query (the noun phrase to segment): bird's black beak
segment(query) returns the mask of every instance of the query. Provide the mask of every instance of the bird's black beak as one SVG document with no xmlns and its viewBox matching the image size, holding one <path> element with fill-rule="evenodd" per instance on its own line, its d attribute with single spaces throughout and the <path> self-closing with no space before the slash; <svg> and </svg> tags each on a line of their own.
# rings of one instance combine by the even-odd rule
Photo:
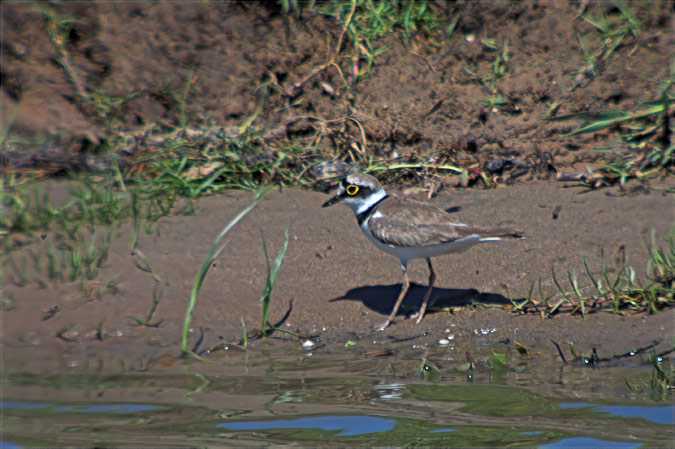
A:
<svg viewBox="0 0 675 449">
<path fill-rule="evenodd" d="M 323 208 L 328 207 L 333 205 L 339 202 L 342 198 L 343 197 L 339 194 L 337 194 L 325 202 L 322 206 Z"/>
</svg>

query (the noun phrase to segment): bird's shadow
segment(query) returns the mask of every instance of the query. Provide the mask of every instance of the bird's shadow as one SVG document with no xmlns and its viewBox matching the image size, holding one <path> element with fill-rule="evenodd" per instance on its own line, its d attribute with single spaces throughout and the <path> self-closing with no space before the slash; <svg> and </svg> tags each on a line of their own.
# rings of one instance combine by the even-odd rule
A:
<svg viewBox="0 0 675 449">
<path fill-rule="evenodd" d="M 448 307 L 464 306 L 475 303 L 496 305 L 501 306 L 512 303 L 509 299 L 500 294 L 494 293 L 480 292 L 475 289 L 452 289 L 433 287 L 430 299 L 430 305 L 434 305 L 427 311 L 432 314 L 435 309 L 442 309 Z M 397 299 L 401 289 L 401 283 L 391 285 L 379 285 L 358 287 L 350 290 L 344 295 L 330 300 L 330 302 L 345 300 L 361 301 L 365 306 L 374 311 L 385 315 L 390 313 Z M 421 306 L 427 287 L 412 282 L 397 315 L 406 315 L 416 312 Z"/>
</svg>

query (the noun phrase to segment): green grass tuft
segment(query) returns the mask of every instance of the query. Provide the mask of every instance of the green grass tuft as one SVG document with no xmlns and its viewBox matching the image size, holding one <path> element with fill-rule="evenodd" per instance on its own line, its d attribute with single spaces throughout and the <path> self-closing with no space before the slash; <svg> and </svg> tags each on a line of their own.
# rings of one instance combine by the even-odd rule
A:
<svg viewBox="0 0 675 449">
<path fill-rule="evenodd" d="M 477 73 L 476 69 L 466 67 L 465 71 L 471 75 L 488 90 L 489 97 L 478 100 L 485 105 L 487 110 L 496 110 L 497 107 L 508 103 L 506 99 L 499 93 L 498 83 L 501 78 L 506 75 L 508 69 L 507 65 L 510 59 L 509 43 L 506 41 L 501 45 L 491 39 L 483 39 L 482 44 L 490 50 L 495 52 L 495 58 L 491 67 L 490 71 L 487 75 L 481 76 Z"/>
<path fill-rule="evenodd" d="M 578 313 L 585 317 L 588 313 L 601 311 L 616 313 L 655 313 L 666 308 L 672 308 L 675 304 L 675 227 L 672 233 L 664 237 L 664 244 L 660 247 L 653 232 L 650 240 L 644 239 L 648 257 L 645 281 L 641 280 L 633 267 L 622 261 L 622 265 L 615 270 L 609 269 L 603 258 L 599 275 L 594 275 L 584 259 L 586 281 L 583 285 L 574 271 L 567 273 L 569 288 L 558 281 L 553 267 L 551 271 L 552 279 L 558 293 L 547 297 L 543 294 L 540 281 L 539 298 L 533 296 L 533 284 L 530 289 L 529 293 L 520 300 L 511 299 L 511 310 L 515 312 L 537 311 L 544 316 L 551 316 L 557 313 Z"/>
<path fill-rule="evenodd" d="M 335 56 L 324 68 L 334 64 L 338 54 L 342 51 L 345 34 L 349 40 L 351 51 L 345 58 L 349 60 L 351 67 L 347 70 L 349 80 L 345 77 L 340 69 L 340 75 L 347 89 L 359 79 L 370 74 L 379 56 L 390 48 L 379 43 L 382 38 L 402 32 L 404 41 L 408 42 L 418 34 L 432 35 L 441 28 L 439 19 L 432 9 L 433 2 L 421 0 L 401 1 L 353 0 L 349 2 L 337 0 L 305 3 L 292 0 L 280 0 L 282 8 L 287 14 L 292 11 L 297 20 L 303 12 L 319 14 L 334 18 L 342 26 L 343 32 L 338 42 Z M 457 20 L 446 28 L 446 35 L 451 35 Z"/>
<path fill-rule="evenodd" d="M 549 118 L 548 121 L 581 121 L 581 125 L 566 135 L 571 136 L 608 129 L 617 129 L 620 142 L 616 146 L 596 150 L 603 153 L 603 165 L 596 172 L 589 168 L 587 175 L 581 178 L 581 184 L 587 187 L 595 188 L 606 185 L 617 184 L 624 186 L 628 180 L 634 179 L 644 181 L 672 170 L 675 165 L 675 142 L 672 138 L 673 134 L 673 121 L 669 117 L 675 104 L 675 99 L 671 88 L 675 83 L 675 67 L 673 67 L 670 78 L 664 83 L 664 87 L 658 99 L 645 103 L 640 111 L 630 113 L 616 110 L 576 113 Z"/>
<path fill-rule="evenodd" d="M 574 73 L 574 81 L 570 90 L 586 86 L 598 73 L 603 62 L 610 58 L 620 47 L 627 46 L 630 39 L 633 45 L 637 45 L 640 33 L 640 28 L 643 24 L 622 1 L 614 0 L 614 4 L 619 12 L 618 17 L 609 17 L 604 13 L 599 17 L 594 17 L 587 14 L 582 15 L 581 18 L 594 27 L 599 35 L 588 36 L 591 40 L 596 41 L 599 36 L 599 41 L 591 50 L 582 36 L 577 36 L 583 53 L 584 66 Z"/>
<path fill-rule="evenodd" d="M 28 277 L 28 259 L 25 255 L 18 261 L 12 253 L 3 254 L 10 270 L 4 274 L 8 280 L 18 286 L 25 286 L 34 282 L 41 288 L 47 288 L 49 282 L 54 285 L 64 282 L 78 282 L 82 288 L 83 292 L 88 293 L 96 283 L 91 282 L 97 279 L 108 258 L 111 244 L 112 229 L 108 229 L 102 233 L 79 230 L 70 236 L 64 233 L 45 234 L 43 240 L 37 240 L 33 248 L 27 250 L 31 260 L 33 277 Z M 112 281 L 105 283 L 104 289 L 112 286 Z"/>
</svg>

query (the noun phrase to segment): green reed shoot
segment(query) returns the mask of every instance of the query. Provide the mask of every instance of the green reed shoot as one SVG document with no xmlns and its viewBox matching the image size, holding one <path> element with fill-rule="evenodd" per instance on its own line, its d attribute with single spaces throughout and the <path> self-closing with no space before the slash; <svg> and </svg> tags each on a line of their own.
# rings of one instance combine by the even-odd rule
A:
<svg viewBox="0 0 675 449">
<path fill-rule="evenodd" d="M 270 264 L 270 260 L 267 249 L 266 242 L 261 229 L 261 235 L 263 244 L 263 248 L 266 259 L 267 267 L 267 276 L 265 285 L 261 299 L 262 309 L 262 314 L 261 335 L 264 337 L 273 329 L 268 322 L 268 315 L 273 289 L 275 284 L 278 271 L 281 265 L 288 246 L 288 228 L 286 228 L 284 235 L 284 241 L 281 249 L 275 260 L 273 265 Z"/>
<path fill-rule="evenodd" d="M 202 284 L 205 278 L 207 273 L 213 262 L 225 248 L 227 242 L 221 245 L 221 241 L 230 230 L 247 214 L 251 211 L 266 194 L 268 190 L 258 191 L 253 202 L 241 211 L 225 225 L 213 242 L 196 276 L 187 305 L 184 321 L 181 344 L 181 353 L 188 355 L 194 354 L 188 348 L 188 342 L 190 327 L 194 310 Z"/>
<path fill-rule="evenodd" d="M 150 310 L 147 315 L 144 319 L 139 318 L 133 315 L 128 314 L 127 317 L 136 322 L 139 326 L 146 327 L 159 327 L 164 320 L 162 319 L 155 323 L 150 324 L 156 312 L 156 310 L 161 300 L 163 293 L 163 288 L 161 284 L 156 284 L 153 291 L 153 304 Z"/>
</svg>

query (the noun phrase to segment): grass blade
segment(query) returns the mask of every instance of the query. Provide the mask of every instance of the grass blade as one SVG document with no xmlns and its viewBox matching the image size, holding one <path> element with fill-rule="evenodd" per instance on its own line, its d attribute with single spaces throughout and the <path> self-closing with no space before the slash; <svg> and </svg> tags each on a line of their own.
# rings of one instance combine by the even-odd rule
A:
<svg viewBox="0 0 675 449">
<path fill-rule="evenodd" d="M 280 251 L 272 266 L 270 264 L 270 260 L 268 254 L 264 237 L 261 230 L 263 245 L 263 249 L 265 254 L 267 265 L 267 277 L 265 287 L 261 298 L 262 306 L 262 319 L 261 332 L 262 336 L 266 335 L 270 329 L 268 329 L 268 315 L 272 292 L 276 279 L 278 271 L 281 265 L 288 246 L 288 228 L 286 228 L 284 235 L 284 241 Z"/>
<path fill-rule="evenodd" d="M 602 294 L 599 288 L 599 284 L 598 283 L 592 274 L 585 257 L 584 256 L 583 261 L 584 265 L 587 275 L 593 284 L 599 296 Z"/>
<path fill-rule="evenodd" d="M 569 121 L 573 120 L 589 122 L 608 121 L 624 117 L 628 114 L 615 110 L 607 110 L 609 111 L 597 112 L 586 112 L 574 113 L 548 118 L 545 120 L 549 121 Z"/>
<path fill-rule="evenodd" d="M 202 284 L 214 258 L 224 249 L 225 245 L 219 246 L 221 241 L 224 237 L 247 213 L 251 211 L 266 194 L 267 190 L 258 193 L 252 203 L 237 214 L 230 222 L 225 225 L 216 238 L 210 248 L 197 274 L 189 299 L 185 315 L 181 344 L 181 352 L 184 354 L 189 354 L 188 343 L 189 332 L 193 313 Z"/>
<path fill-rule="evenodd" d="M 578 280 L 576 274 L 574 270 L 570 274 L 568 271 L 568 278 L 573 290 L 579 301 L 579 304 L 581 308 L 582 317 L 586 318 L 585 317 L 585 298 L 581 294 L 578 284 Z"/>
<path fill-rule="evenodd" d="M 241 317 L 240 322 L 241 320 L 242 330 L 242 337 L 241 344 L 245 349 L 248 345 L 248 337 L 247 328 L 244 320 Z"/>
<path fill-rule="evenodd" d="M 552 280 L 553 280 L 555 285 L 564 298 L 566 300 L 571 303 L 572 303 L 567 292 L 563 289 L 557 280 L 554 269 L 554 267 L 551 268 Z"/>
</svg>

